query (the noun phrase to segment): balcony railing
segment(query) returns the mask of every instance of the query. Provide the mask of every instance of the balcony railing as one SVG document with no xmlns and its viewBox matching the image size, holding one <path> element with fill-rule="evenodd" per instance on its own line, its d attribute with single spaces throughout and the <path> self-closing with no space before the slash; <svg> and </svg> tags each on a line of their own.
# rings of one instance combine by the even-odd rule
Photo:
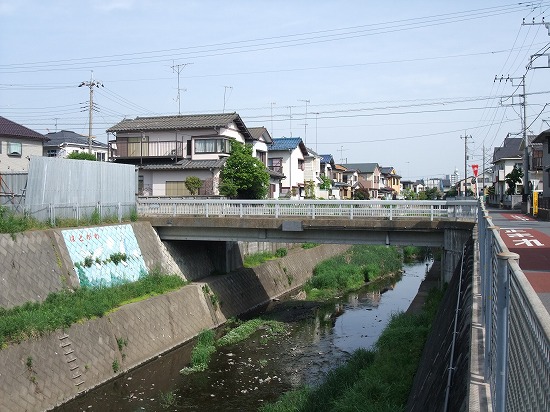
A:
<svg viewBox="0 0 550 412">
<path fill-rule="evenodd" d="M 182 158 L 184 154 L 184 143 L 176 141 L 134 142 L 121 142 L 117 141 L 116 144 L 112 144 L 111 146 L 114 150 L 114 157 L 175 157 Z"/>
</svg>

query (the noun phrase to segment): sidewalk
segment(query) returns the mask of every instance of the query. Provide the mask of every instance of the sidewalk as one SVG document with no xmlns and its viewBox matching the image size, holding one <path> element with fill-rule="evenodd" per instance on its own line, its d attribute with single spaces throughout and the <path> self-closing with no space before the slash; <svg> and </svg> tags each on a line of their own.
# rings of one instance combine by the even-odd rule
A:
<svg viewBox="0 0 550 412">
<path fill-rule="evenodd" d="M 520 255 L 519 265 L 523 271 L 547 310 L 550 314 L 550 222 L 537 220 L 530 216 L 523 214 L 519 211 L 488 208 L 489 215 L 492 219 L 494 225 L 500 228 L 500 233 L 504 242 L 510 251 Z"/>
</svg>

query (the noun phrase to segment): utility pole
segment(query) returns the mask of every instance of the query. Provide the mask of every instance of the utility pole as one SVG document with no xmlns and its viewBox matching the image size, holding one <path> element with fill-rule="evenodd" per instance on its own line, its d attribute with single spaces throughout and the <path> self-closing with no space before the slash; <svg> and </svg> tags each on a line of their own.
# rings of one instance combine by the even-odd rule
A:
<svg viewBox="0 0 550 412">
<path fill-rule="evenodd" d="M 88 145 L 88 151 L 91 155 L 92 151 L 92 141 L 93 109 L 93 95 L 94 87 L 105 87 L 100 81 L 93 79 L 93 72 L 92 70 L 90 81 L 85 82 L 81 82 L 78 87 L 84 86 L 89 87 L 89 122 Z"/>
<path fill-rule="evenodd" d="M 180 74 L 183 69 L 188 65 L 192 64 L 194 63 L 183 63 L 181 64 L 173 64 L 171 67 L 173 71 L 173 72 L 177 72 L 177 90 L 178 110 L 178 114 L 181 114 L 181 109 L 180 88 Z"/>
<path fill-rule="evenodd" d="M 505 79 L 502 75 L 499 81 L 511 82 L 512 86 L 522 86 L 522 94 L 519 96 L 523 98 L 520 104 L 523 108 L 522 119 L 522 134 L 524 146 L 523 163 L 523 171 L 524 175 L 522 179 L 523 183 L 523 188 L 524 200 L 527 204 L 527 211 L 529 214 L 529 202 L 528 197 L 530 193 L 529 186 L 529 144 L 527 134 L 526 95 L 526 88 L 525 75 L 513 78 L 509 76 Z M 514 84 L 514 81 L 520 81 L 520 84 Z M 497 78 L 495 75 L 495 82 Z"/>
<path fill-rule="evenodd" d="M 315 128 L 316 133 L 315 138 L 315 150 L 318 154 L 318 118 L 319 112 L 314 112 L 313 115 L 314 113 L 316 117 Z"/>
<path fill-rule="evenodd" d="M 307 106 L 308 108 L 308 103 L 310 103 L 310 100 L 306 99 L 303 99 L 298 101 L 305 102 L 305 114 L 304 133 L 304 144 L 307 144 L 307 123 L 308 113 Z"/>
<path fill-rule="evenodd" d="M 289 117 L 290 133 L 290 137 L 292 137 L 292 106 L 288 106 L 289 112 Z"/>
<path fill-rule="evenodd" d="M 273 116 L 273 105 L 277 104 L 275 103 L 277 102 L 270 102 L 271 116 L 271 134 L 273 138 L 275 135 L 274 131 Z"/>
<path fill-rule="evenodd" d="M 467 162 L 468 158 L 467 153 L 467 140 L 472 138 L 471 134 L 470 136 L 466 135 L 466 131 L 464 136 L 460 136 L 461 139 L 464 139 L 465 148 L 464 163 L 464 197 L 466 197 L 467 193 L 466 189 L 467 187 Z M 459 187 L 460 189 L 460 184 Z"/>
<path fill-rule="evenodd" d="M 227 89 L 231 89 L 232 91 L 233 87 L 231 86 L 224 86 L 224 97 L 223 108 L 222 113 L 225 113 L 226 97 L 226 93 Z"/>
</svg>

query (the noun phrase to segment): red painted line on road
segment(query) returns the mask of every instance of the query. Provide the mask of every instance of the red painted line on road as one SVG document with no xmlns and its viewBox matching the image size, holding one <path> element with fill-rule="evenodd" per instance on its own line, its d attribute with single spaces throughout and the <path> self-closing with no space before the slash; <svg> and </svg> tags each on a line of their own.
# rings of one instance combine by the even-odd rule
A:
<svg viewBox="0 0 550 412">
<path fill-rule="evenodd" d="M 528 280 L 532 286 L 536 293 L 550 293 L 550 272 L 532 272 L 526 271 L 528 272 L 524 272 Z"/>
</svg>

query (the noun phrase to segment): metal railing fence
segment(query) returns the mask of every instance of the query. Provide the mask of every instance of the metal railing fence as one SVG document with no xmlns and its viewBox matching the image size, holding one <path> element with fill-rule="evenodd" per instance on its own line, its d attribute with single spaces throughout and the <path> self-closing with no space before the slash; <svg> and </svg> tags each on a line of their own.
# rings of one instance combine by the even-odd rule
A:
<svg viewBox="0 0 550 412">
<path fill-rule="evenodd" d="M 490 385 L 493 411 L 550 411 L 550 316 L 517 263 L 519 256 L 507 249 L 499 233 L 499 228 L 495 227 L 483 204 L 480 206 L 478 220 L 482 305 L 485 334 L 485 379 Z"/>
<path fill-rule="evenodd" d="M 137 211 L 140 216 L 162 215 L 181 216 L 197 216 L 204 217 L 225 216 L 277 218 L 287 217 L 316 218 L 342 218 L 351 219 L 367 217 L 389 219 L 426 218 L 432 220 L 441 218 L 456 219 L 467 219 L 476 220 L 478 204 L 476 200 L 456 201 L 432 201 L 364 200 L 360 201 L 306 200 L 234 200 L 212 199 L 189 199 L 162 197 L 139 197 L 137 203 Z"/>
<path fill-rule="evenodd" d="M 69 220 L 78 223 L 87 222 L 93 224 L 105 222 L 121 222 L 137 216 L 135 202 L 127 202 L 107 203 L 95 202 L 97 203 L 80 204 L 76 203 L 66 204 L 57 204 L 51 203 L 24 205 L 9 205 L 8 209 L 12 210 L 16 214 L 26 216 L 37 220 L 41 222 L 49 222 L 53 227 L 63 220 Z"/>
</svg>

